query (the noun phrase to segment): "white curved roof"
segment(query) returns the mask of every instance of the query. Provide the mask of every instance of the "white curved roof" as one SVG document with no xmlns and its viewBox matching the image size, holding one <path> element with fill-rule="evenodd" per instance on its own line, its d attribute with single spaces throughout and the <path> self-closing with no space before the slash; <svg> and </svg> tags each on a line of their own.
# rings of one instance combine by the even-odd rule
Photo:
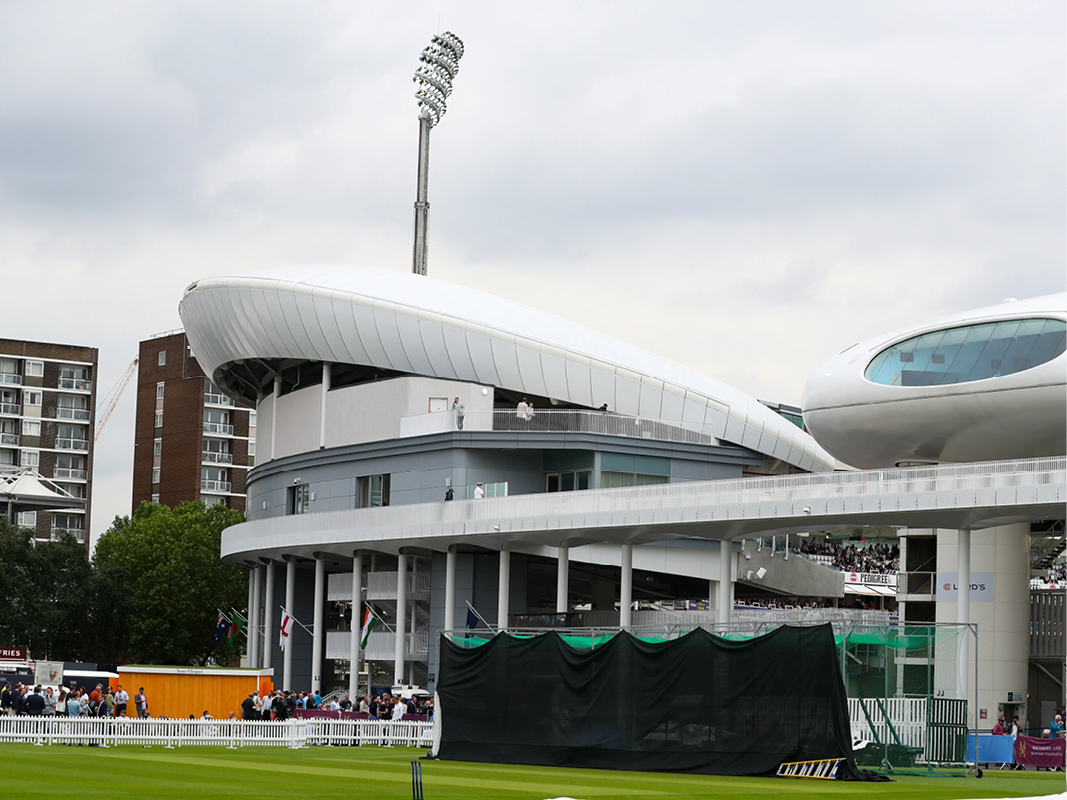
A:
<svg viewBox="0 0 1067 800">
<path fill-rule="evenodd" d="M 810 436 L 751 398 L 729 386 L 630 345 L 540 311 L 469 288 L 396 270 L 362 267 L 302 266 L 260 272 L 255 275 L 203 279 L 188 287 L 179 309 L 192 349 L 207 374 L 217 377 L 230 363 L 251 359 L 294 359 L 363 365 L 407 373 L 483 384 L 595 408 L 606 402 L 617 413 L 711 425 L 716 437 L 811 471 L 831 470 L 835 462 Z"/>
<path fill-rule="evenodd" d="M 978 380 L 931 386 L 884 385 L 867 379 L 864 372 L 873 359 L 889 347 L 925 333 L 991 322 L 1037 318 L 1067 320 L 1067 294 L 1059 293 L 970 310 L 914 325 L 855 344 L 826 361 L 810 376 L 801 402 L 806 426 L 819 443 L 845 463 L 865 469 L 910 462 L 960 462 L 1062 455 L 1067 449 L 1067 353 L 1021 372 Z"/>
</svg>

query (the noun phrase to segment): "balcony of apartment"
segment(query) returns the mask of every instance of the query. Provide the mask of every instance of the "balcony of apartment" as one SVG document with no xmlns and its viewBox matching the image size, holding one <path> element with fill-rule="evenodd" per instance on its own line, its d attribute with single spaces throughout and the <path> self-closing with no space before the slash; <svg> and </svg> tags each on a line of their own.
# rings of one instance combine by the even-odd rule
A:
<svg viewBox="0 0 1067 800">
<path fill-rule="evenodd" d="M 59 541 L 63 536 L 68 535 L 72 536 L 78 543 L 85 544 L 85 528 L 54 526 L 51 528 L 50 541 L 54 542 Z"/>
<path fill-rule="evenodd" d="M 202 451 L 202 464 L 210 464 L 208 465 L 220 464 L 229 465 L 233 463 L 233 454 L 228 452 Z"/>
<path fill-rule="evenodd" d="M 220 393 L 205 392 L 204 397 L 204 405 L 227 407 L 234 407 L 234 401 L 225 395 Z"/>
<path fill-rule="evenodd" d="M 0 433 L 0 445 L 7 446 L 18 446 L 20 442 L 20 435 L 15 433 Z"/>
<path fill-rule="evenodd" d="M 203 422 L 203 433 L 213 435 L 234 436 L 234 425 L 226 423 Z"/>
<path fill-rule="evenodd" d="M 0 402 L 0 415 L 21 416 L 21 407 L 18 403 Z"/>
<path fill-rule="evenodd" d="M 227 494 L 232 492 L 232 483 L 227 481 L 201 479 L 201 492 L 210 493 L 216 493 Z"/>
<path fill-rule="evenodd" d="M 0 373 L 0 384 L 13 385 L 22 385 L 23 381 L 22 376 L 14 373 Z"/>
<path fill-rule="evenodd" d="M 57 388 L 65 390 L 84 391 L 92 391 L 92 381 L 85 379 L 60 377 L 57 384 Z"/>
<path fill-rule="evenodd" d="M 583 433 L 691 444 L 717 445 L 712 426 L 703 423 L 667 422 L 652 418 L 631 416 L 596 410 L 538 408 L 520 415 L 516 409 L 471 410 L 464 412 L 462 430 L 467 431 L 482 431 L 528 433 Z M 400 433 L 401 437 L 417 436 L 459 429 L 458 419 L 454 409 L 439 412 L 402 417 Z"/>
<path fill-rule="evenodd" d="M 57 438 L 55 441 L 55 448 L 58 450 L 64 450 L 89 451 L 89 440 L 77 438 Z"/>
<path fill-rule="evenodd" d="M 74 480 L 83 481 L 87 480 L 87 470 L 83 469 L 64 468 L 56 467 L 53 470 L 53 479 Z"/>
<path fill-rule="evenodd" d="M 56 409 L 56 419 L 62 420 L 89 421 L 91 412 L 87 409 L 64 407 L 61 406 Z"/>
</svg>

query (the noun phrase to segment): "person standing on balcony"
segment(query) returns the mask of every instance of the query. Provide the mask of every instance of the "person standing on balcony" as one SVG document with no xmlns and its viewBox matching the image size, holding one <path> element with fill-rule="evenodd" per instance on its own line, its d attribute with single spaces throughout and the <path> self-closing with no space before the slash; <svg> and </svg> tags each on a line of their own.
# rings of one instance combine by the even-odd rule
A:
<svg viewBox="0 0 1067 800">
<path fill-rule="evenodd" d="M 482 483 L 478 482 L 476 486 L 473 493 L 473 499 L 482 499 L 485 495 Z"/>
<path fill-rule="evenodd" d="M 518 404 L 516 408 L 516 417 L 519 422 L 519 426 L 523 427 L 525 422 L 527 421 L 528 405 L 527 399 L 524 397 Z"/>
<path fill-rule="evenodd" d="M 457 430 L 463 431 L 463 421 L 465 408 L 458 395 L 454 400 L 452 408 L 455 413 Z"/>
</svg>

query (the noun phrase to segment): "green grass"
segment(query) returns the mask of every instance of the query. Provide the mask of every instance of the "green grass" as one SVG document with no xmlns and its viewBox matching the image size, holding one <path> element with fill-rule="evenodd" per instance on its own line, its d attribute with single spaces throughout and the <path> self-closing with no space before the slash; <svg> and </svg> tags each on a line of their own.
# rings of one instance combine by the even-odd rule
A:
<svg viewBox="0 0 1067 800">
<path fill-rule="evenodd" d="M 3 766 L 0 789 L 2 799 L 91 800 L 95 798 L 252 798 L 279 797 L 291 800 L 318 798 L 411 798 L 410 763 L 426 751 L 401 748 L 310 748 L 299 750 L 260 747 L 231 750 L 214 747 L 175 748 L 124 746 L 108 749 L 0 744 Z M 435 761 L 423 763 L 425 798 L 501 798 L 505 800 L 542 800 L 562 796 L 592 800 L 647 798 L 678 800 L 685 798 L 844 798 L 867 797 L 879 800 L 902 798 L 973 798 L 1047 795 L 1065 791 L 1063 774 L 1028 772 L 987 772 L 983 779 L 903 777 L 892 783 L 868 784 L 547 768 Z"/>
</svg>

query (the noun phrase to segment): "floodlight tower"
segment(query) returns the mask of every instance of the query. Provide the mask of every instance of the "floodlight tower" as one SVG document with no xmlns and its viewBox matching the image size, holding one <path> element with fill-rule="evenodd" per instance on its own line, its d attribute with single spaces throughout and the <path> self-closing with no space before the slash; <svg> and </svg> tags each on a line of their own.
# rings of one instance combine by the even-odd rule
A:
<svg viewBox="0 0 1067 800">
<path fill-rule="evenodd" d="M 422 51 L 419 65 L 413 78 L 418 87 L 415 95 L 419 104 L 419 148 L 417 190 L 417 198 L 414 209 L 413 273 L 421 275 L 427 275 L 428 167 L 430 130 L 440 121 L 446 111 L 446 99 L 452 92 L 452 82 L 459 69 L 458 63 L 464 52 L 463 42 L 450 31 L 432 38 L 431 44 Z"/>
</svg>

